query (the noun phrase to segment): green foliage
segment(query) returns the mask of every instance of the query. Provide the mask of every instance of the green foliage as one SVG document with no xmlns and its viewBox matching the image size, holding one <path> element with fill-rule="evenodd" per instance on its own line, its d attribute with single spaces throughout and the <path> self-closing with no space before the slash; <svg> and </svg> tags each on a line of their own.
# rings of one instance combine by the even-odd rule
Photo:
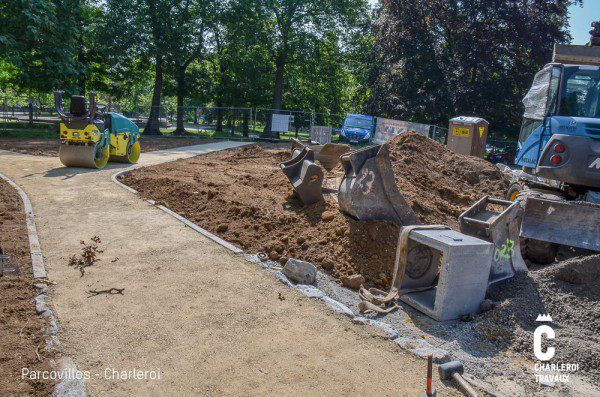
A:
<svg viewBox="0 0 600 397">
<path fill-rule="evenodd" d="M 0 87 L 8 103 L 26 104 L 30 100 L 49 104 L 51 89 L 63 89 L 69 94 L 91 90 L 99 91 L 103 102 L 116 102 L 129 109 L 139 106 L 149 109 L 152 102 L 175 109 L 177 104 L 298 109 L 340 114 L 352 111 L 446 125 L 449 118 L 456 115 L 478 115 L 490 120 L 495 135 L 509 135 L 517 132 L 522 110 L 521 100 L 536 71 L 551 58 L 552 43 L 567 41 L 567 7 L 578 0 L 417 0 L 413 1 L 387 0 L 379 11 L 371 12 L 368 0 L 6 0 L 0 3 Z"/>
<path fill-rule="evenodd" d="M 3 74 L 12 69 L 14 73 L 9 73 L 9 81 L 4 81 L 4 85 L 11 85 L 22 90 L 39 91 L 48 91 L 66 82 L 73 84 L 76 80 L 82 66 L 76 60 L 76 41 L 80 28 L 80 22 L 78 18 L 81 13 L 81 2 L 77 0 L 8 0 L 0 3 L 0 57 L 3 62 Z"/>
<path fill-rule="evenodd" d="M 567 32 L 568 8 L 572 0 L 512 0 L 490 1 L 417 0 L 413 2 L 387 1 L 374 24 L 375 45 L 371 57 L 372 67 L 368 83 L 370 94 L 369 108 L 373 113 L 417 121 L 446 125 L 449 118 L 458 115 L 478 115 L 491 121 L 492 131 L 499 135 L 514 135 L 518 130 L 522 109 L 521 100 L 529 86 L 536 71 L 551 59 L 552 47 L 555 42 L 565 42 L 569 37 Z"/>
</svg>

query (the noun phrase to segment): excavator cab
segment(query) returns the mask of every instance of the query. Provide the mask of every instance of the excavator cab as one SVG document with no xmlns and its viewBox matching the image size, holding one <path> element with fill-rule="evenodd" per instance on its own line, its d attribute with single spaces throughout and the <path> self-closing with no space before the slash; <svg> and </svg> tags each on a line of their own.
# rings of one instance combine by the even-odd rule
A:
<svg viewBox="0 0 600 397">
<path fill-rule="evenodd" d="M 536 74 L 533 85 L 524 100 L 526 109 L 519 137 L 518 152 L 516 158 L 516 164 L 524 167 L 524 171 L 533 175 L 573 185 L 600 188 L 600 66 L 568 65 L 553 63 L 548 65 Z"/>
</svg>

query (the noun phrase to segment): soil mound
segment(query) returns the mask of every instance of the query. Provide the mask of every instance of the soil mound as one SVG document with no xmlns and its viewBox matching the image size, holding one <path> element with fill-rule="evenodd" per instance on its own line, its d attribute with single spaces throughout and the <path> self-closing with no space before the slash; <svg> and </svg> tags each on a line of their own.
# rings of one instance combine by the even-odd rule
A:
<svg viewBox="0 0 600 397">
<path fill-rule="evenodd" d="M 327 196 L 324 202 L 304 207 L 295 196 L 291 185 L 279 168 L 279 163 L 290 158 L 289 149 L 274 149 L 255 145 L 140 169 L 123 176 L 123 182 L 138 190 L 142 195 L 170 208 L 203 227 L 249 252 L 266 252 L 271 259 L 284 263 L 290 257 L 306 260 L 330 271 L 334 278 L 360 273 L 367 279 L 368 284 L 387 288 L 391 281 L 398 229 L 390 222 L 359 222 L 341 213 L 335 196 Z M 506 184 L 496 167 L 482 160 L 452 153 L 434 141 L 415 133 L 406 133 L 390 142 L 393 167 L 399 189 L 406 197 L 420 219 L 425 223 L 442 223 L 457 229 L 457 216 L 485 193 L 502 197 Z M 343 175 L 340 167 L 325 173 L 325 185 L 337 188 Z"/>
<path fill-rule="evenodd" d="M 47 326 L 45 318 L 36 315 L 34 298 L 37 294 L 34 285 L 26 222 L 22 202 L 16 190 L 0 178 L 0 247 L 9 258 L 5 260 L 3 266 L 14 271 L 7 270 L 3 275 L 0 270 L 0 366 L 0 395 L 22 396 L 51 395 L 55 380 L 21 379 L 21 368 L 28 368 L 33 371 L 49 371 L 53 353 L 42 349 L 44 345 L 44 330 Z"/>
<path fill-rule="evenodd" d="M 485 160 L 470 156 L 461 155 L 451 151 L 441 144 L 418 133 L 410 131 L 396 137 L 389 142 L 391 160 L 397 186 L 422 222 L 428 224 L 443 224 L 458 230 L 458 215 L 483 196 L 488 195 L 503 199 L 508 188 L 508 182 L 498 168 Z"/>
</svg>

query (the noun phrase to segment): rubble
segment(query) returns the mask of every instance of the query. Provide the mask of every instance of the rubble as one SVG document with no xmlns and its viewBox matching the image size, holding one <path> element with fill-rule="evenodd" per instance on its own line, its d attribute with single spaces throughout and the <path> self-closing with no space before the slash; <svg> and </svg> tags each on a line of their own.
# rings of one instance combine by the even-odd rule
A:
<svg viewBox="0 0 600 397">
<path fill-rule="evenodd" d="M 291 280 L 297 283 L 304 284 L 312 284 L 315 282 L 317 270 L 315 266 L 308 262 L 295 259 L 289 258 L 282 270 L 282 273 Z"/>
</svg>

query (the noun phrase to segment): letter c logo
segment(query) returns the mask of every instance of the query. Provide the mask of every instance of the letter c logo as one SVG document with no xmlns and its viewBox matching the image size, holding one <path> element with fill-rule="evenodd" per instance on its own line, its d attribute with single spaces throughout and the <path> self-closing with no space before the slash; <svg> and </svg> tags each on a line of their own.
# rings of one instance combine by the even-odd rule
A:
<svg viewBox="0 0 600 397">
<path fill-rule="evenodd" d="M 547 339 L 555 339 L 555 332 L 550 326 L 546 325 L 540 325 L 534 332 L 534 353 L 536 357 L 541 361 L 546 361 L 550 360 L 554 357 L 555 353 L 555 347 L 548 347 L 545 353 L 542 350 L 542 335 L 546 335 Z"/>
</svg>

